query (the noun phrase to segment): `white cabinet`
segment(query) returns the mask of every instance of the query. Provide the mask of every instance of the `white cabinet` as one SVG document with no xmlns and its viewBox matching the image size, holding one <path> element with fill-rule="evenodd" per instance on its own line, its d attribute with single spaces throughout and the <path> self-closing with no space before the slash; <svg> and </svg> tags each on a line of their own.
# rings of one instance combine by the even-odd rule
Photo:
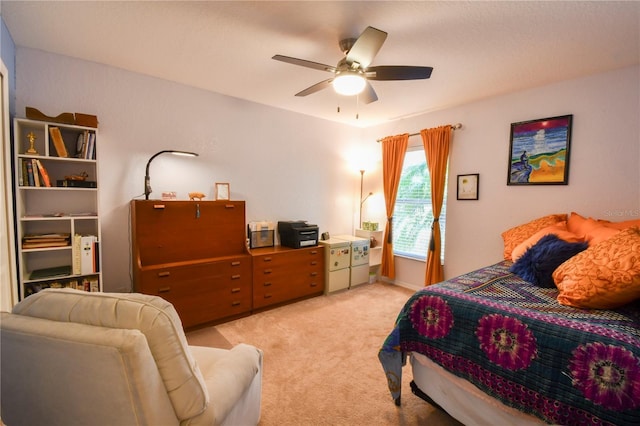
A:
<svg viewBox="0 0 640 426">
<path fill-rule="evenodd" d="M 98 202 L 98 191 L 97 132 L 95 128 L 16 118 L 14 122 L 13 150 L 14 154 L 14 181 L 16 210 L 17 252 L 19 293 L 21 299 L 43 288 L 52 287 L 70 287 L 93 291 L 102 291 L 100 242 L 101 236 Z M 59 135 L 57 146 L 54 142 L 54 135 Z"/>
<path fill-rule="evenodd" d="M 370 280 L 372 275 L 378 280 L 378 271 L 382 256 L 382 244 L 384 236 L 384 231 L 381 230 L 377 231 L 373 231 L 361 229 L 356 229 L 354 234 L 358 237 L 366 238 L 370 240 L 369 253 Z"/>
</svg>

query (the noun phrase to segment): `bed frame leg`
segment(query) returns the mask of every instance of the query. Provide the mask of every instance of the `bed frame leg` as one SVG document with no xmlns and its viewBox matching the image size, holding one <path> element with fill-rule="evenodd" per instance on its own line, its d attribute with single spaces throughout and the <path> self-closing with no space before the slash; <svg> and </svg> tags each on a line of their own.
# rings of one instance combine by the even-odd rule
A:
<svg viewBox="0 0 640 426">
<path fill-rule="evenodd" d="M 446 412 L 442 407 L 438 405 L 435 401 L 420 389 L 416 383 L 412 380 L 410 384 L 411 389 L 413 394 L 424 400 L 424 401 L 437 408 Z"/>
</svg>

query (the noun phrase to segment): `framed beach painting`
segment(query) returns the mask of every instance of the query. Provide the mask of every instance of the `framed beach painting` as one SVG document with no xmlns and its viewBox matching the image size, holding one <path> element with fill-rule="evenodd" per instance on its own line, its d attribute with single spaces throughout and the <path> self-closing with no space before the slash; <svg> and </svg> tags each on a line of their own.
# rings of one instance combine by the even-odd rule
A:
<svg viewBox="0 0 640 426">
<path fill-rule="evenodd" d="M 513 123 L 511 124 L 508 177 L 507 185 L 568 185 L 571 132 L 573 115 L 566 115 Z"/>
</svg>

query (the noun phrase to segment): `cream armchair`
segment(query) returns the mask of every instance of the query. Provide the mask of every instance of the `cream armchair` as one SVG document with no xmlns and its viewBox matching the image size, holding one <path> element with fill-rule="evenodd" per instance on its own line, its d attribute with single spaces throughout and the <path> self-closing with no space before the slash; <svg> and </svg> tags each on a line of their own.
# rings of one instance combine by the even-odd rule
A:
<svg viewBox="0 0 640 426">
<path fill-rule="evenodd" d="M 137 294 L 107 293 L 90 293 L 67 289 L 48 289 L 28 297 L 16 305 L 11 313 L 3 312 L 1 317 L 0 392 L 1 420 L 9 426 L 30 425 L 252 425 L 258 424 L 260 412 L 262 368 L 262 351 L 252 346 L 241 343 L 230 350 L 188 346 L 178 315 L 172 305 L 159 297 Z"/>
</svg>

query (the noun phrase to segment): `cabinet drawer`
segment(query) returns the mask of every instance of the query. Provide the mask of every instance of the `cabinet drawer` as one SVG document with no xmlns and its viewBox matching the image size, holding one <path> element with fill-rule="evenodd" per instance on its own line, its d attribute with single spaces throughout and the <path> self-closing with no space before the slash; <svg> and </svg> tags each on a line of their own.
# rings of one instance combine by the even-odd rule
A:
<svg viewBox="0 0 640 426">
<path fill-rule="evenodd" d="M 276 304 L 316 294 L 321 294 L 324 290 L 324 281 L 321 274 L 314 277 L 309 277 L 304 280 L 285 280 L 281 279 L 270 281 L 254 282 L 253 295 L 253 308 L 257 309 Z"/>
<path fill-rule="evenodd" d="M 155 268 L 143 271 L 141 275 L 141 289 L 142 293 L 157 295 L 162 297 L 174 305 L 185 327 L 216 320 L 250 311 L 252 299 L 252 285 L 250 258 L 234 260 L 161 268 Z"/>
<path fill-rule="evenodd" d="M 324 276 L 323 251 L 318 248 L 309 248 L 305 249 L 286 250 L 254 256 L 253 263 L 253 307 L 257 309 L 315 294 L 321 294 L 324 290 Z"/>
<path fill-rule="evenodd" d="M 255 256 L 253 260 L 253 271 L 256 276 L 271 274 L 272 275 L 279 275 L 283 273 L 291 275 L 294 275 L 300 272 L 312 269 L 323 270 L 323 252 L 318 249 L 300 249 L 291 251 Z"/>
</svg>

